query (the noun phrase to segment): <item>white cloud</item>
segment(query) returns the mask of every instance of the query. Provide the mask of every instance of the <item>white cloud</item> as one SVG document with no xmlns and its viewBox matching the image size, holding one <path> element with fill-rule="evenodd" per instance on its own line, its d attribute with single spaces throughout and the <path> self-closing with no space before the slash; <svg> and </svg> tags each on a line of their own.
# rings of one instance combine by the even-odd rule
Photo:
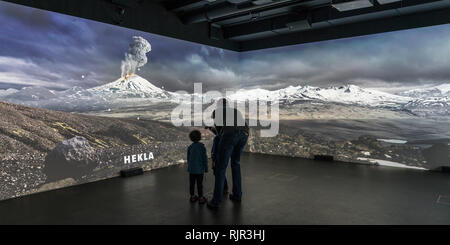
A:
<svg viewBox="0 0 450 245">
<path fill-rule="evenodd" d="M 17 67 L 21 67 L 25 68 L 26 67 L 30 67 L 37 68 L 36 64 L 26 60 L 18 58 L 5 56 L 0 56 L 0 67 L 13 68 Z"/>
<path fill-rule="evenodd" d="M 222 49 L 218 49 L 220 57 L 223 59 L 225 54 L 225 51 Z"/>
<path fill-rule="evenodd" d="M 61 75 L 45 69 L 34 63 L 28 60 L 17 58 L 12 57 L 0 56 L 0 83 L 4 83 L 15 84 L 25 86 L 39 86 L 58 87 L 63 88 L 67 87 L 63 84 L 57 83 L 62 79 Z"/>
<path fill-rule="evenodd" d="M 194 65 L 203 64 L 205 63 L 204 59 L 199 55 L 197 54 L 193 54 L 189 56 L 188 55 L 187 60 L 188 62 Z"/>
<path fill-rule="evenodd" d="M 234 71 L 231 68 L 224 66 L 220 68 L 212 67 L 204 58 L 197 54 L 192 54 L 187 57 L 187 61 L 192 66 L 185 67 L 185 69 L 188 69 L 190 73 L 196 81 L 194 82 L 199 82 L 217 84 L 229 84 L 234 83 L 239 81 L 240 76 Z M 184 65 L 179 63 L 179 66 L 174 67 L 181 67 Z"/>
<path fill-rule="evenodd" d="M 203 45 L 202 45 L 200 50 L 204 55 L 209 56 L 210 54 L 209 50 L 208 49 L 208 48 Z"/>
</svg>

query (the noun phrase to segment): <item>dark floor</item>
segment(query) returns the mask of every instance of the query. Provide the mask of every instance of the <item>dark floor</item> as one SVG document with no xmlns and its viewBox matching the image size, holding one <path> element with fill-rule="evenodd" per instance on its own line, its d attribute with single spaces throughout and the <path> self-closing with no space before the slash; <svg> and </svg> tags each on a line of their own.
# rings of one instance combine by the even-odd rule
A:
<svg viewBox="0 0 450 245">
<path fill-rule="evenodd" d="M 244 154 L 242 159 L 244 192 L 243 202 L 237 205 L 226 199 L 219 211 L 211 211 L 204 206 L 188 203 L 188 176 L 184 165 L 155 170 L 144 175 L 125 179 L 118 178 L 52 191 L 0 202 L 0 224 L 450 224 L 450 175 L 442 173 L 341 163 L 333 163 L 264 155 Z M 213 178 L 211 173 L 206 176 L 206 193 L 212 189 Z"/>
</svg>

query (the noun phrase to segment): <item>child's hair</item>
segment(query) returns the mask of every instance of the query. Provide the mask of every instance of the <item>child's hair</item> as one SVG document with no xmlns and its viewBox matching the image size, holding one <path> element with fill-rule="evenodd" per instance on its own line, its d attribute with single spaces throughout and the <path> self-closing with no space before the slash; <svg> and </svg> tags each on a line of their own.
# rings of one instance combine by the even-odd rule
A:
<svg viewBox="0 0 450 245">
<path fill-rule="evenodd" d="M 201 139 L 201 132 L 198 130 L 194 130 L 189 133 L 189 137 L 191 140 L 191 141 L 195 142 L 199 142 Z"/>
</svg>

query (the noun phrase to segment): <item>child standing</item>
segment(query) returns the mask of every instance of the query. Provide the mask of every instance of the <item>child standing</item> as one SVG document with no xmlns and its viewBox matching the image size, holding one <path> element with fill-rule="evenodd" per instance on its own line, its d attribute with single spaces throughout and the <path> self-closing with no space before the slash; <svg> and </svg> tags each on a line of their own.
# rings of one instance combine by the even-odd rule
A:
<svg viewBox="0 0 450 245">
<path fill-rule="evenodd" d="M 187 154 L 188 171 L 190 174 L 190 193 L 191 197 L 189 201 L 194 202 L 198 200 L 200 204 L 206 203 L 206 199 L 203 195 L 203 179 L 204 173 L 208 172 L 208 166 L 206 150 L 204 144 L 200 142 L 201 138 L 201 134 L 199 130 L 194 130 L 190 132 L 189 137 L 193 143 L 188 147 Z M 197 184 L 197 188 L 198 196 L 195 195 L 195 184 Z"/>
</svg>

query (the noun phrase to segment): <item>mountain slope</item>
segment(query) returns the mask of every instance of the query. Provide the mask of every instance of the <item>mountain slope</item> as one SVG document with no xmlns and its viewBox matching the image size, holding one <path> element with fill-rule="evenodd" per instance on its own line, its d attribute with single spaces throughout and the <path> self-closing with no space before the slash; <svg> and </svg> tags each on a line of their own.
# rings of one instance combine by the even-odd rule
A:
<svg viewBox="0 0 450 245">
<path fill-rule="evenodd" d="M 26 154 L 30 152 L 46 152 L 52 149 L 57 143 L 75 136 L 82 136 L 89 140 L 89 143 L 96 148 L 105 148 L 117 146 L 132 145 L 147 143 L 166 141 L 179 140 L 185 139 L 185 132 L 183 128 L 179 128 L 167 123 L 145 120 L 108 118 L 84 115 L 23 106 L 10 103 L 0 102 L 0 140 L 0 160 L 2 155 L 11 153 Z"/>
<path fill-rule="evenodd" d="M 115 176 L 124 168 L 132 166 L 139 166 L 147 170 L 163 167 L 179 163 L 185 156 L 185 149 L 190 143 L 187 136 L 189 129 L 185 127 L 176 127 L 170 124 L 151 120 L 121 119 L 92 116 L 28 107 L 10 103 L 0 102 L 0 166 L 0 200 L 70 185 L 89 182 Z M 83 168 L 77 172 L 72 171 L 80 168 L 79 162 L 69 162 L 63 158 L 46 157 L 57 144 L 77 136 L 81 136 L 87 139 L 92 149 L 82 153 L 90 153 L 86 157 L 89 168 Z M 124 164 L 124 156 L 127 156 L 151 152 L 155 155 L 151 161 L 134 163 L 130 165 Z M 203 141 L 209 148 L 210 136 L 208 140 Z M 57 182 L 47 183 L 56 180 L 62 180 Z"/>
<path fill-rule="evenodd" d="M 413 112 L 418 115 L 427 117 L 440 116 L 446 116 L 450 115 L 450 97 L 431 97 L 427 98 L 423 98 L 415 99 L 411 101 L 404 105 L 404 108 L 408 110 Z"/>
</svg>

